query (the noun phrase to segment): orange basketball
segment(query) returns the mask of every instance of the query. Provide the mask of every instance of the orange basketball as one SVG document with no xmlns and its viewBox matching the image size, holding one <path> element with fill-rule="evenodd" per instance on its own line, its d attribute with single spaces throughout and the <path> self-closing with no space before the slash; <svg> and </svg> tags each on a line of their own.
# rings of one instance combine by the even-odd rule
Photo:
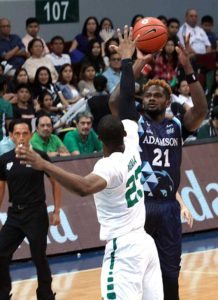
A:
<svg viewBox="0 0 218 300">
<path fill-rule="evenodd" d="M 166 27 L 159 19 L 152 17 L 145 17 L 147 18 L 140 19 L 135 25 L 133 29 L 133 39 L 135 39 L 139 33 L 141 35 L 136 43 L 136 47 L 144 53 L 153 53 L 158 51 L 163 48 L 167 41 L 168 37 L 168 32 Z"/>
</svg>

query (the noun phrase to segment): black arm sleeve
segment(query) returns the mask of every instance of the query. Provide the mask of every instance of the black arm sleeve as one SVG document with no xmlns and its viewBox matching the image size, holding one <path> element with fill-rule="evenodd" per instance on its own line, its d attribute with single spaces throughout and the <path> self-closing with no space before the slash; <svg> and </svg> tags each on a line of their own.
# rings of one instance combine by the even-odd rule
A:
<svg viewBox="0 0 218 300">
<path fill-rule="evenodd" d="M 120 84 L 119 108 L 119 116 L 121 120 L 126 119 L 135 120 L 133 121 L 138 121 L 139 117 L 139 115 L 135 106 L 134 96 L 135 92 L 135 81 L 132 66 L 132 60 L 130 59 L 126 59 L 122 60 L 122 72 Z"/>
</svg>

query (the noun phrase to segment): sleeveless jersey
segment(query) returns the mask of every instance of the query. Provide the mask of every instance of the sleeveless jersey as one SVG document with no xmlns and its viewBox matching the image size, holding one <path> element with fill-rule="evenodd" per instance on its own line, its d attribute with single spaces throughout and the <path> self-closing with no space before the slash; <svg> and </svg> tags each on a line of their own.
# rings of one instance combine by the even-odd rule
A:
<svg viewBox="0 0 218 300">
<path fill-rule="evenodd" d="M 100 224 L 100 240 L 110 240 L 121 236 L 139 228 L 144 228 L 145 218 L 145 214 L 144 195 L 141 180 L 141 161 L 138 149 L 139 142 L 138 131 L 138 127 L 137 123 L 129 120 L 124 120 L 123 123 L 128 136 L 124 138 L 125 150 L 123 153 L 119 152 L 114 152 L 108 157 L 100 159 L 96 164 L 94 168 L 93 173 L 105 179 L 107 183 L 106 188 L 98 193 L 94 194 L 94 198 L 96 207 L 98 220 Z"/>
<path fill-rule="evenodd" d="M 175 195 L 179 186 L 180 178 L 181 154 L 182 148 L 181 127 L 181 123 L 177 118 L 169 119 L 165 118 L 161 123 L 154 122 L 148 115 L 140 116 L 138 123 L 139 125 L 139 138 L 140 152 L 142 163 L 142 179 L 145 199 L 166 199 L 171 200 L 175 199 Z"/>
</svg>

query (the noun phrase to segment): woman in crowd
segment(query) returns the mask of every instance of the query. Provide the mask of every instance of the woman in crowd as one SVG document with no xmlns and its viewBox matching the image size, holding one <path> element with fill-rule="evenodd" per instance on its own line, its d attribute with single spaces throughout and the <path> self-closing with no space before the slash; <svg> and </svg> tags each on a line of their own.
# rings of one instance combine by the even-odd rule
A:
<svg viewBox="0 0 218 300">
<path fill-rule="evenodd" d="M 23 66 L 26 69 L 29 76 L 31 83 L 34 80 L 37 69 L 42 66 L 47 66 L 51 73 L 52 81 L 55 82 L 57 81 L 58 75 L 56 70 L 50 59 L 46 56 L 43 56 L 43 50 L 44 46 L 42 41 L 40 40 L 42 39 L 34 38 L 29 42 L 28 46 L 28 50 L 30 54 L 30 56 L 25 62 Z"/>
<path fill-rule="evenodd" d="M 163 79 L 167 81 L 170 85 L 172 87 L 174 87 L 177 83 L 177 79 L 178 58 L 177 51 L 176 53 L 175 47 L 176 47 L 174 39 L 169 38 L 167 42 L 162 51 L 158 53 L 155 59 L 154 66 L 153 74 L 153 78 Z"/>
<path fill-rule="evenodd" d="M 40 94 L 45 90 L 50 93 L 51 97 L 52 95 L 53 106 L 56 106 L 60 101 L 60 99 L 58 95 L 57 90 L 55 86 L 52 82 L 52 79 L 50 70 L 45 66 L 42 66 L 38 68 L 36 72 L 33 84 L 33 98 L 35 102 L 36 102 Z"/>
<path fill-rule="evenodd" d="M 69 50 L 69 55 L 70 53 L 72 63 L 76 63 L 80 61 L 84 56 L 86 54 L 88 43 L 91 39 L 95 39 L 96 38 L 100 41 L 102 40 L 99 36 L 99 25 L 97 20 L 96 17 L 90 16 L 85 21 L 83 26 L 82 33 L 78 34 L 74 39 Z"/>
<path fill-rule="evenodd" d="M 96 72 L 94 67 L 93 65 L 88 63 L 89 64 L 84 64 L 81 68 L 80 76 L 80 80 L 78 84 L 78 87 L 81 95 L 84 97 L 88 98 L 94 95 L 95 91 L 95 89 L 93 81 L 95 76 L 96 76 Z"/>
<path fill-rule="evenodd" d="M 105 65 L 103 57 L 102 58 L 101 43 L 96 39 L 94 39 L 89 42 L 86 55 L 81 62 L 82 64 L 86 64 L 89 63 L 93 65 L 95 69 L 97 75 L 101 74 L 103 73 L 105 69 Z"/>
<path fill-rule="evenodd" d="M 67 105 L 73 104 L 77 102 L 80 98 L 81 100 L 81 96 L 76 86 L 76 81 L 74 77 L 73 67 L 69 64 L 64 64 L 61 68 L 59 74 L 58 83 L 57 81 L 56 86 L 58 90 L 59 96 L 63 99 L 61 99 L 64 104 Z"/>
</svg>

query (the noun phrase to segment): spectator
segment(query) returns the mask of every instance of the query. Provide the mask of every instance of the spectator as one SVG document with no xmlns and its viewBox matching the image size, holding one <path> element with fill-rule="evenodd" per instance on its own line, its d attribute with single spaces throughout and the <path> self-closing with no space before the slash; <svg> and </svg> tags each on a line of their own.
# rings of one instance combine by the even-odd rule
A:
<svg viewBox="0 0 218 300">
<path fill-rule="evenodd" d="M 196 10 L 194 9 L 188 9 L 186 12 L 186 21 L 180 28 L 178 32 L 178 37 L 181 44 L 182 45 L 184 45 L 184 36 L 186 36 L 190 33 L 190 40 L 188 50 L 187 48 L 190 57 L 195 55 L 198 54 L 204 54 L 211 51 L 211 44 L 204 30 L 197 25 L 198 19 L 198 15 Z"/>
<path fill-rule="evenodd" d="M 71 60 L 69 55 L 63 53 L 64 49 L 64 44 L 65 42 L 62 36 L 55 36 L 51 39 L 50 43 L 51 53 L 46 56 L 51 60 L 51 61 L 55 67 L 58 73 L 62 65 L 67 64 L 71 64 Z"/>
<path fill-rule="evenodd" d="M 13 104 L 13 113 L 14 119 L 24 119 L 29 120 L 31 121 L 35 116 L 35 111 L 31 101 L 31 91 L 30 87 L 26 84 L 20 84 L 17 88 L 17 104 Z"/>
<path fill-rule="evenodd" d="M 2 140 L 6 135 L 6 130 L 8 126 L 10 121 L 13 117 L 13 112 L 12 105 L 7 101 L 3 98 L 3 96 L 6 90 L 7 85 L 6 78 L 2 75 L 0 75 L 0 143 Z"/>
<path fill-rule="evenodd" d="M 53 82 L 57 82 L 58 74 L 53 64 L 49 58 L 45 56 L 43 56 L 43 41 L 42 43 L 41 39 L 35 38 L 30 41 L 30 42 L 28 46 L 28 50 L 31 56 L 27 59 L 23 66 L 26 69 L 29 76 L 30 81 L 33 82 L 37 69 L 42 66 L 45 66 L 50 70 Z"/>
<path fill-rule="evenodd" d="M 52 134 L 53 128 L 52 123 L 52 119 L 47 115 L 40 115 L 36 120 L 36 131 L 33 135 L 30 141 L 30 143 L 33 147 L 33 148 L 41 151 L 46 152 L 49 157 L 64 156 L 66 156 L 70 155 L 70 154 L 59 137 L 54 134 Z"/>
<path fill-rule="evenodd" d="M 85 56 L 81 62 L 81 64 L 86 64 L 88 63 L 93 65 L 95 69 L 96 73 L 96 75 L 102 74 L 103 73 L 105 69 L 105 65 L 103 57 L 102 58 L 101 44 L 97 39 L 93 39 L 91 40 L 90 40 L 87 48 L 87 52 Z"/>
<path fill-rule="evenodd" d="M 93 123 L 93 128 L 97 133 L 98 124 L 101 118 L 106 115 L 111 113 L 108 104 L 109 99 L 109 95 L 106 91 L 107 85 L 107 80 L 104 76 L 100 75 L 94 78 L 94 84 L 96 91 L 94 95 L 90 98 L 88 100 L 88 105 L 91 112 L 94 118 Z"/>
<path fill-rule="evenodd" d="M 170 38 L 169 38 L 166 44 L 161 52 L 157 55 L 155 59 L 154 66 L 153 77 L 166 80 L 171 87 L 175 86 L 177 82 L 177 76 L 176 78 L 177 73 L 178 61 L 178 56 L 176 51 L 175 48 L 176 45 L 174 40 Z"/>
<path fill-rule="evenodd" d="M 90 154 L 96 152 L 100 152 L 102 149 L 102 145 L 96 134 L 92 128 L 93 117 L 91 113 L 90 113 L 86 111 L 79 113 L 76 117 L 76 129 L 67 133 L 64 138 L 64 144 L 67 148 L 68 150 L 73 156 L 81 154 Z"/>
<path fill-rule="evenodd" d="M 192 98 L 190 95 L 190 88 L 186 80 L 181 80 L 178 85 L 178 96 L 174 97 L 174 101 L 178 102 L 179 103 L 184 106 L 185 110 L 189 109 L 189 108 L 193 107 L 193 103 Z"/>
<path fill-rule="evenodd" d="M 80 98 L 81 100 L 81 96 L 76 86 L 76 80 L 74 76 L 73 68 L 71 64 L 64 64 L 61 68 L 59 74 L 58 83 L 57 81 L 56 86 L 58 90 L 59 96 L 61 99 L 63 104 L 66 106 L 76 103 Z M 60 91 L 62 95 L 62 97 L 61 98 Z"/>
<path fill-rule="evenodd" d="M 57 90 L 55 86 L 52 82 L 52 79 L 50 70 L 45 66 L 42 66 L 38 68 L 36 72 L 33 84 L 33 98 L 35 101 L 36 102 L 40 94 L 45 90 L 49 92 L 51 94 L 53 102 L 53 106 L 56 106 L 59 102 L 60 104 L 60 99 L 58 95 Z"/>
<path fill-rule="evenodd" d="M 174 18 L 170 18 L 170 20 L 169 18 L 167 22 L 168 34 L 169 38 L 173 39 L 174 40 L 176 45 L 178 44 L 179 40 L 179 39 L 177 35 L 178 32 L 180 27 L 180 23 L 178 19 Z"/>
<path fill-rule="evenodd" d="M 109 67 L 102 75 L 106 77 L 107 79 L 107 91 L 111 94 L 112 92 L 119 83 L 120 82 L 121 74 L 121 59 L 120 54 L 112 52 L 112 53 L 109 54 Z"/>
<path fill-rule="evenodd" d="M 9 20 L 5 18 L 1 18 L 3 19 L 0 19 L 0 59 L 5 61 L 8 63 L 5 67 L 5 71 L 7 66 L 7 75 L 12 76 L 13 76 L 16 70 L 22 66 L 27 56 L 27 54 L 25 50 L 25 47 L 22 42 L 20 37 L 18 35 L 12 34 L 11 33 L 11 25 Z"/>
<path fill-rule="evenodd" d="M 202 139 L 214 137 L 218 137 L 218 106 L 215 106 L 213 109 L 211 116 L 211 119 L 208 120 L 208 122 L 201 126 L 197 132 L 197 139 Z"/>
<path fill-rule="evenodd" d="M 216 51 L 217 47 L 217 37 L 215 33 L 214 31 L 213 33 L 214 21 L 211 15 L 206 15 L 202 17 L 201 22 L 201 26 L 204 30 L 206 33 L 211 44 L 211 47 L 212 51 Z"/>
<path fill-rule="evenodd" d="M 101 19 L 99 26 L 99 31 L 104 30 L 109 31 L 114 29 L 113 23 L 111 19 L 107 17 L 105 17 Z"/>
<path fill-rule="evenodd" d="M 99 36 L 99 25 L 97 20 L 96 17 L 90 16 L 85 21 L 83 26 L 82 33 L 77 35 L 72 42 L 69 52 L 71 57 L 71 61 L 72 63 L 76 63 L 80 61 L 84 56 L 86 54 L 88 43 L 91 39 L 97 38 L 101 43 L 101 40 Z"/>
<path fill-rule="evenodd" d="M 95 75 L 96 77 L 96 72 L 94 67 L 92 64 L 88 63 L 83 65 L 82 65 L 80 73 L 80 80 L 78 84 L 78 87 L 80 94 L 84 97 L 88 98 L 94 95 L 95 89 L 93 82 Z"/>
<path fill-rule="evenodd" d="M 104 60 L 105 66 L 107 69 L 109 66 L 109 60 L 110 54 L 114 52 L 112 48 L 111 49 L 111 45 L 113 45 L 118 46 L 119 44 L 119 40 L 117 38 L 113 37 L 109 39 L 104 43 L 102 43 L 102 56 Z"/>
<path fill-rule="evenodd" d="M 27 53 L 28 51 L 28 45 L 30 41 L 34 38 L 36 38 L 41 39 L 41 40 L 43 44 L 43 56 L 49 53 L 49 50 L 43 38 L 41 38 L 38 34 L 40 30 L 40 25 L 38 19 L 34 17 L 29 17 L 31 18 L 26 19 L 26 28 L 27 34 L 23 37 L 22 41 L 26 48 Z"/>
</svg>

